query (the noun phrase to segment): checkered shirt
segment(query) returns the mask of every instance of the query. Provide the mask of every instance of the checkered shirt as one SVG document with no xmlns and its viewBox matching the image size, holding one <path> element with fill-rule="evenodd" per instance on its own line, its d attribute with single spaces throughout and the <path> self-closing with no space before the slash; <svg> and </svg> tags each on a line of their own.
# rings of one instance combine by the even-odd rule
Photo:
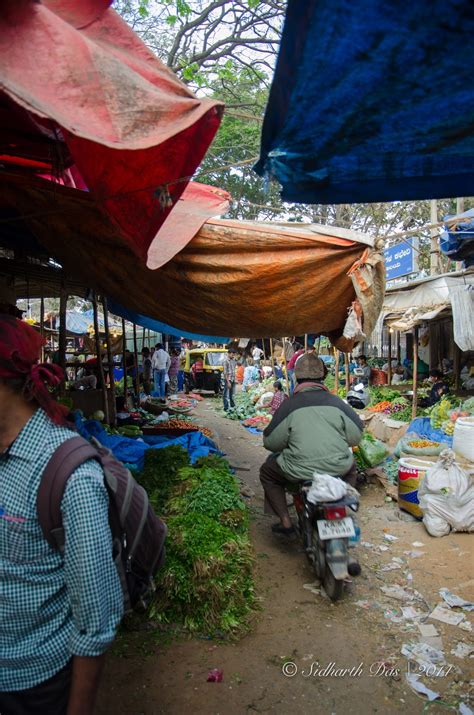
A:
<svg viewBox="0 0 474 715">
<path fill-rule="evenodd" d="M 100 465 L 91 459 L 74 471 L 67 484 L 61 506 L 65 535 L 64 557 L 50 547 L 44 538 L 37 518 L 36 497 L 42 474 L 49 459 L 60 444 L 73 436 L 70 430 L 53 424 L 42 409 L 38 409 L 25 426 L 9 449 L 0 456 L 0 691 L 16 691 L 30 688 L 52 677 L 74 656 L 100 656 L 112 642 L 123 612 L 123 597 L 119 579 L 112 557 L 112 542 L 108 519 L 108 498 Z"/>
</svg>

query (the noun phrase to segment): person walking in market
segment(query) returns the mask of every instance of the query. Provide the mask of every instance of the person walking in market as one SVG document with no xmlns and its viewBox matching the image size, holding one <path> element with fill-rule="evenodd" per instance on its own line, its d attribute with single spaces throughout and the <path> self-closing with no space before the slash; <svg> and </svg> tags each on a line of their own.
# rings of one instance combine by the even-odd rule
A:
<svg viewBox="0 0 474 715">
<path fill-rule="evenodd" d="M 160 399 L 164 399 L 165 397 L 166 376 L 168 372 L 171 362 L 169 353 L 164 349 L 162 343 L 157 343 L 155 347 L 155 351 L 152 358 L 152 365 L 155 391 L 157 392 Z"/>
<path fill-rule="evenodd" d="M 224 410 L 227 411 L 231 408 L 235 407 L 234 399 L 236 383 L 236 369 L 237 363 L 235 353 L 230 350 L 224 360 L 223 365 L 224 387 L 223 396 Z"/>
<path fill-rule="evenodd" d="M 180 350 L 172 349 L 170 357 L 170 365 L 168 370 L 169 380 L 169 386 L 171 394 L 177 394 L 178 390 L 178 376 L 180 364 Z"/>
<path fill-rule="evenodd" d="M 0 712 L 4 715 L 28 715 L 34 712 L 55 715 L 83 715 L 92 713 L 106 651 L 114 638 L 123 613 L 123 594 L 114 560 L 108 514 L 108 498 L 101 466 L 94 460 L 89 460 L 75 470 L 68 481 L 61 504 L 65 533 L 64 553 L 52 549 L 42 533 L 37 514 L 37 495 L 44 469 L 59 446 L 74 435 L 66 423 L 63 408 L 52 398 L 50 390 L 60 384 L 64 376 L 58 365 L 38 364 L 41 348 L 45 341 L 30 325 L 10 316 L 0 314 L 0 571 Z"/>
<path fill-rule="evenodd" d="M 352 408 L 335 395 L 331 394 L 323 384 L 327 371 L 325 363 L 312 351 L 301 356 L 295 364 L 296 385 L 293 396 L 283 402 L 276 411 L 270 423 L 263 432 L 264 447 L 272 453 L 260 468 L 260 479 L 265 493 L 265 513 L 276 515 L 281 520 L 272 526 L 272 532 L 290 536 L 294 531 L 287 506 L 285 489 L 300 481 L 311 480 L 315 472 L 341 478 L 355 487 L 356 467 L 351 448 L 359 444 L 364 428 L 360 419 Z"/>
</svg>

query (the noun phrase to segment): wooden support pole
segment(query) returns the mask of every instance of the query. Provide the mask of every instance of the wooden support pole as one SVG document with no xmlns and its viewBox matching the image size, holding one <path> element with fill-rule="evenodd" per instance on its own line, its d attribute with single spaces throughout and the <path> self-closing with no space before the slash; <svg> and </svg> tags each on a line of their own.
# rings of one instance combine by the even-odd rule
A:
<svg viewBox="0 0 474 715">
<path fill-rule="evenodd" d="M 145 349 L 145 342 L 146 330 L 147 329 L 143 328 L 142 335 L 142 352 L 144 347 Z"/>
<path fill-rule="evenodd" d="M 135 323 L 133 323 L 133 332 L 134 354 L 135 380 L 135 390 L 137 398 L 139 400 L 140 390 L 140 383 L 138 365 L 138 354 L 137 331 L 137 327 Z"/>
<path fill-rule="evenodd" d="M 266 362 L 267 357 L 266 356 L 265 343 L 265 339 L 263 336 L 262 341 L 263 358 Z"/>
<path fill-rule="evenodd" d="M 461 351 L 458 345 L 454 342 L 453 368 L 454 376 L 454 390 L 455 392 L 459 391 L 460 387 L 460 369 L 461 355 Z"/>
<path fill-rule="evenodd" d="M 392 330 L 393 329 L 389 328 L 388 333 L 388 369 L 387 373 L 388 381 L 388 385 L 391 385 L 392 379 Z"/>
<path fill-rule="evenodd" d="M 59 390 L 59 394 L 64 394 L 65 386 L 65 381 L 67 380 L 66 369 L 66 334 L 67 330 L 66 321 L 67 299 L 67 293 L 63 285 L 61 285 L 60 294 L 59 319 L 60 322 L 59 327 L 58 349 L 59 355 L 58 363 L 65 375 L 65 379 L 61 384 Z"/>
<path fill-rule="evenodd" d="M 415 419 L 417 410 L 418 391 L 418 387 L 417 383 L 418 379 L 418 335 L 419 331 L 417 326 L 413 330 L 413 394 L 412 415 L 412 419 Z"/>
<path fill-rule="evenodd" d="M 339 386 L 339 370 L 340 352 L 339 350 L 335 350 L 335 383 L 333 392 L 337 395 Z"/>
<path fill-rule="evenodd" d="M 122 317 L 122 327 L 123 343 L 122 354 L 124 390 L 124 404 L 125 410 L 128 410 L 128 386 L 127 382 L 128 374 L 126 360 L 126 349 L 127 345 L 125 320 Z"/>
<path fill-rule="evenodd" d="M 44 298 L 45 297 L 41 296 L 40 303 L 40 333 L 42 338 L 44 338 L 44 325 L 45 309 Z M 45 350 L 43 345 L 41 348 L 41 362 L 44 362 L 45 358 Z"/>
<path fill-rule="evenodd" d="M 305 334 L 304 337 L 304 349 L 306 353 L 308 350 L 308 334 Z"/>
<path fill-rule="evenodd" d="M 397 330 L 396 338 L 397 342 L 397 365 L 401 364 L 401 335 L 399 330 Z"/>
<path fill-rule="evenodd" d="M 349 353 L 345 352 L 347 353 L 344 353 L 345 365 L 345 385 L 346 393 L 349 392 L 350 388 L 350 370 L 349 357 Z"/>
<path fill-rule="evenodd" d="M 103 398 L 103 409 L 106 423 L 110 424 L 109 410 L 107 386 L 106 384 L 102 358 L 102 351 L 100 337 L 100 333 L 98 315 L 98 307 L 97 296 L 94 290 L 93 299 L 93 315 L 95 338 L 95 344 L 99 376 Z"/>
<path fill-rule="evenodd" d="M 111 410 L 109 410 L 109 416 L 110 422 L 108 423 L 115 427 L 117 423 L 116 396 L 115 391 L 114 366 L 110 338 L 107 298 L 103 297 L 102 299 L 102 303 L 104 315 L 104 321 L 105 337 L 107 348 L 108 375 L 109 377 L 109 386 L 111 397 Z"/>
<path fill-rule="evenodd" d="M 270 352 L 271 364 L 274 377 L 276 377 L 274 361 L 273 343 L 273 339 L 271 338 L 269 338 L 270 346 Z"/>
<path fill-rule="evenodd" d="M 282 338 L 283 348 L 283 358 L 284 362 L 286 379 L 287 387 L 287 395 L 290 396 L 290 379 L 288 373 L 287 362 L 286 351 L 285 338 Z"/>
</svg>

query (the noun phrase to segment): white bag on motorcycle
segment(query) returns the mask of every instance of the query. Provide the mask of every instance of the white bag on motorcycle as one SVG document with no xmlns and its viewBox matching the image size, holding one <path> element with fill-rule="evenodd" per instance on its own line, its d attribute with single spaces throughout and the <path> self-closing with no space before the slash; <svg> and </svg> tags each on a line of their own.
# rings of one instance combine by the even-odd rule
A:
<svg viewBox="0 0 474 715">
<path fill-rule="evenodd" d="M 450 530 L 474 532 L 474 486 L 469 477 L 459 466 L 455 461 L 455 453 L 451 450 L 444 450 L 440 455 L 438 462 L 428 471 L 418 490 L 419 503 L 423 513 L 423 522 L 429 534 L 436 537 L 440 537 L 449 534 Z"/>
<path fill-rule="evenodd" d="M 344 497 L 347 493 L 347 484 L 339 478 L 326 474 L 322 474 L 314 473 L 312 484 L 307 494 L 307 500 L 313 504 L 324 502 L 338 501 Z"/>
</svg>

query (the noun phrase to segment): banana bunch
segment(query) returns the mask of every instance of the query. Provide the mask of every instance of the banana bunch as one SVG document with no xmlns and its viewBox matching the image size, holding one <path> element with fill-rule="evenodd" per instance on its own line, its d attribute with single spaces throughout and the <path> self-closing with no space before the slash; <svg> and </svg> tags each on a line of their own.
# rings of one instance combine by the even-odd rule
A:
<svg viewBox="0 0 474 715">
<path fill-rule="evenodd" d="M 451 419 L 444 421 L 441 426 L 442 431 L 449 436 L 452 436 L 454 432 L 455 422 L 454 423 Z"/>
</svg>

